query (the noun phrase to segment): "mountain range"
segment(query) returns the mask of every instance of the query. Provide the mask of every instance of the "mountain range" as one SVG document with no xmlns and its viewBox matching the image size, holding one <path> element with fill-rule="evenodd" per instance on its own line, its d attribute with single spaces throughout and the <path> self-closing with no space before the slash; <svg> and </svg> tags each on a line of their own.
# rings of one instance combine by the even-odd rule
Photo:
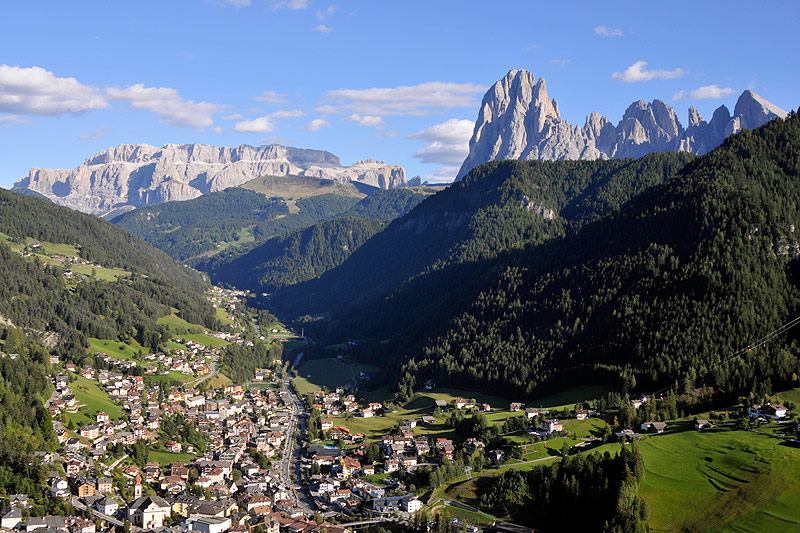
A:
<svg viewBox="0 0 800 533">
<path fill-rule="evenodd" d="M 38 193 L 58 204 L 92 214 L 103 215 L 114 211 L 118 213 L 140 206 L 192 199 L 202 195 L 240 185 L 259 177 L 295 175 L 327 179 L 343 183 L 354 182 L 387 189 L 401 187 L 406 184 L 405 171 L 402 167 L 370 159 L 358 161 L 351 166 L 342 166 L 338 157 L 327 151 L 294 148 L 274 144 L 256 147 L 245 145 L 233 148 L 196 144 L 168 144 L 160 148 L 145 144 L 124 144 L 96 153 L 76 169 L 54 169 L 32 168 L 26 177 L 16 183 L 14 189 Z"/>
<path fill-rule="evenodd" d="M 795 335 L 753 353 L 732 357 L 742 345 L 780 326 L 800 309 L 800 243 L 796 231 L 800 224 L 797 152 L 800 148 L 800 121 L 794 113 L 754 130 L 743 129 L 703 156 L 682 152 L 651 153 L 640 158 L 581 161 L 495 161 L 477 167 L 461 181 L 426 200 L 368 240 L 342 263 L 317 278 L 278 290 L 270 305 L 285 316 L 297 316 L 312 337 L 333 345 L 355 338 L 354 356 L 387 369 L 384 379 L 395 384 L 399 399 L 408 398 L 426 381 L 524 398 L 575 385 L 603 383 L 622 389 L 660 387 L 678 382 L 685 392 L 704 385 L 731 398 L 749 389 L 764 393 L 791 386 L 798 363 L 790 348 Z"/>
<path fill-rule="evenodd" d="M 544 77 L 537 79 L 528 70 L 511 70 L 505 77 L 494 84 L 483 98 L 469 146 L 469 154 L 460 169 L 456 180 L 462 179 L 472 168 L 489 161 L 505 159 L 534 160 L 586 160 L 637 157 L 656 151 L 684 151 L 702 155 L 721 144 L 724 138 L 745 128 L 754 129 L 775 118 L 783 118 L 788 113 L 748 89 L 738 99 L 733 114 L 723 105 L 716 109 L 710 121 L 706 122 L 695 107 L 689 107 L 688 126 L 684 128 L 673 108 L 659 99 L 649 103 L 640 100 L 630 104 L 617 126 L 595 111 L 588 116 L 583 127 L 574 126 L 562 118 L 557 101 L 549 98 Z"/>
</svg>

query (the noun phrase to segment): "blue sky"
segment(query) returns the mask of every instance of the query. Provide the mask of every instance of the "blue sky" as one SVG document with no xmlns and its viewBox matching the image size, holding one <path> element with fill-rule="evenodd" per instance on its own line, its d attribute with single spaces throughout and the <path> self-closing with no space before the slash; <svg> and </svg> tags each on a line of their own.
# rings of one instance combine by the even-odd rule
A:
<svg viewBox="0 0 800 533">
<path fill-rule="evenodd" d="M 328 150 L 350 165 L 358 159 L 373 158 L 405 166 L 409 178 L 417 174 L 436 182 L 452 179 L 464 155 L 483 92 L 512 68 L 525 68 L 546 79 L 549 95 L 557 99 L 562 117 L 579 126 L 594 109 L 616 123 L 632 100 L 662 99 L 674 107 L 685 126 L 688 106 L 695 105 L 707 120 L 721 103 L 733 110 L 737 96 L 748 87 L 787 111 L 799 107 L 798 81 L 800 42 L 796 26 L 800 13 L 798 2 L 670 2 L 668 7 L 656 2 L 533 2 L 411 1 L 399 2 L 319 0 L 200 0 L 68 2 L 6 2 L 0 18 L 0 186 L 9 187 L 32 167 L 72 168 L 97 151 L 122 143 L 204 143 L 222 146 L 273 143 Z"/>
</svg>

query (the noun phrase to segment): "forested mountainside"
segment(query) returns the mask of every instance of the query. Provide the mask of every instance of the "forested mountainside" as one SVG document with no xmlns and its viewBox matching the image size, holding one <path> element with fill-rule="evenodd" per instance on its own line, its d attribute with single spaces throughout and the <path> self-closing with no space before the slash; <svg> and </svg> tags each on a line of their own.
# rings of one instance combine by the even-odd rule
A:
<svg viewBox="0 0 800 533">
<path fill-rule="evenodd" d="M 56 243 L 67 243 L 76 245 L 80 249 L 82 258 L 111 267 L 117 267 L 160 278 L 178 284 L 204 284 L 199 274 L 178 264 L 164 253 L 156 250 L 150 245 L 104 221 L 56 205 L 47 200 L 0 189 L 0 232 L 16 239 L 28 238 Z"/>
<path fill-rule="evenodd" d="M 793 336 L 738 351 L 800 313 L 798 226 L 800 222 L 800 119 L 794 114 L 753 131 L 747 130 L 726 140 L 721 147 L 690 163 L 675 177 L 636 196 L 618 212 L 551 241 L 512 255 L 496 279 L 450 322 L 447 333 L 428 340 L 423 351 L 406 361 L 400 391 L 407 393 L 418 380 L 431 378 L 530 396 L 542 385 L 596 379 L 609 374 L 618 376 L 627 388 L 679 384 L 681 391 L 704 385 L 731 397 L 747 392 L 768 393 L 796 382 L 800 366 L 792 346 Z"/>
<path fill-rule="evenodd" d="M 57 443 L 49 415 L 43 404 L 50 391 L 50 354 L 78 363 L 88 358 L 87 364 L 92 367 L 96 362 L 88 352 L 88 337 L 129 341 L 133 339 L 149 349 L 157 349 L 170 338 L 167 330 L 155 321 L 176 309 L 179 316 L 187 321 L 219 329 L 215 310 L 202 294 L 209 285 L 199 274 L 176 263 L 161 251 L 101 219 L 57 206 L 48 201 L 0 189 L 0 313 L 0 475 L 3 485 L 24 493 L 46 485 L 48 472 L 45 466 L 26 460 L 26 455 L 36 450 L 54 450 Z"/>
<path fill-rule="evenodd" d="M 271 237 L 308 226 L 336 215 L 352 207 L 358 202 L 358 198 L 328 194 L 299 199 L 295 202 L 296 208 L 292 214 L 285 200 L 278 198 L 269 198 L 259 193 L 235 187 L 220 192 L 208 194 L 192 200 L 173 202 L 140 208 L 114 218 L 112 223 L 149 242 L 174 258 L 183 261 L 214 254 L 223 246 L 264 240 Z"/>
<path fill-rule="evenodd" d="M 429 199 L 367 242 L 342 265 L 315 280 L 282 290 L 274 301 L 283 312 L 330 312 L 332 321 L 317 334 L 335 336 L 337 330 L 362 339 L 360 356 L 390 367 L 404 359 L 399 381 L 401 398 L 426 379 L 528 398 L 549 385 L 615 378 L 631 386 L 669 385 L 687 374 L 698 377 L 690 386 L 707 384 L 729 393 L 788 385 L 800 368 L 784 343 L 761 347 L 758 359 L 724 357 L 783 323 L 798 311 L 798 268 L 794 258 L 800 251 L 795 229 L 800 223 L 799 171 L 800 131 L 797 115 L 731 137 L 721 147 L 700 158 L 683 154 L 652 154 L 636 160 L 581 162 L 497 162 L 478 167 L 460 183 Z"/>
<path fill-rule="evenodd" d="M 337 320 L 363 321 L 358 311 L 365 307 L 378 314 L 357 328 L 364 337 L 384 338 L 401 333 L 384 321 L 402 309 L 409 312 L 404 319 L 431 323 L 423 310 L 427 305 L 438 315 L 469 294 L 472 287 L 479 286 L 484 276 L 493 277 L 491 262 L 504 251 L 542 242 L 564 233 L 571 225 L 578 225 L 613 212 L 628 198 L 653 184 L 660 183 L 693 158 L 690 154 L 654 154 L 638 160 L 543 162 L 538 163 L 514 161 L 493 162 L 477 168 L 468 180 L 457 183 L 423 202 L 407 215 L 394 221 L 383 231 L 371 239 L 340 266 L 316 280 L 287 289 L 277 295 L 273 304 L 286 313 L 296 314 L 332 311 Z M 417 294 L 426 294 L 423 302 Z"/>
<path fill-rule="evenodd" d="M 347 216 L 389 221 L 408 212 L 427 196 L 439 189 L 431 187 L 384 190 L 363 185 L 341 184 L 311 178 L 297 177 L 291 178 L 278 177 L 255 180 L 244 187 L 233 187 L 221 192 L 207 194 L 196 199 L 143 207 L 111 219 L 114 224 L 138 236 L 164 251 L 177 260 L 184 261 L 211 274 L 228 263 L 241 257 L 269 239 L 305 229 L 317 223 L 341 216 Z M 240 287 L 236 278 L 229 282 Z M 247 260 L 253 264 L 258 264 L 252 257 Z M 254 274 L 246 274 L 247 279 L 253 279 Z"/>
<path fill-rule="evenodd" d="M 157 345 L 164 334 L 154 320 L 170 313 L 170 308 L 177 308 L 180 316 L 190 322 L 216 326 L 215 312 L 202 294 L 209 284 L 199 274 L 176 263 L 162 252 L 100 219 L 57 206 L 47 201 L 0 190 L 0 269 L 4 282 L 0 288 L 0 312 L 7 327 L 13 325 L 47 339 L 54 352 L 66 357 L 80 358 L 85 356 L 86 337 L 135 339 L 146 346 Z"/>
<path fill-rule="evenodd" d="M 212 273 L 212 280 L 216 283 L 223 283 L 260 292 L 274 292 L 284 287 L 311 279 L 339 265 L 366 241 L 384 228 L 385 224 L 377 220 L 353 217 L 339 217 L 318 223 L 308 228 L 296 231 L 284 236 L 273 237 L 242 256 L 215 268 Z"/>
</svg>

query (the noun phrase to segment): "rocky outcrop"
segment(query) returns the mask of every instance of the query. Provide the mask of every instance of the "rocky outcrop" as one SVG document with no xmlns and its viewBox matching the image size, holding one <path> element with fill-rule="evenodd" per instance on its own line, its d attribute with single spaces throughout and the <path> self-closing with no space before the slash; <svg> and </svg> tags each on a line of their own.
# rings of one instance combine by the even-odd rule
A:
<svg viewBox="0 0 800 533">
<path fill-rule="evenodd" d="M 684 128 L 673 109 L 661 100 L 651 102 L 637 101 L 629 106 L 620 122 L 615 126 L 606 118 L 593 111 L 582 128 L 573 126 L 561 118 L 557 101 L 548 97 L 544 78 L 535 79 L 531 72 L 524 70 L 511 70 L 505 77 L 494 84 L 484 96 L 469 146 L 469 153 L 456 178 L 460 179 L 477 165 L 497 159 L 516 159 L 527 160 L 596 159 L 638 157 L 654 151 L 686 151 L 703 155 L 720 144 L 725 137 L 742 129 L 758 127 L 775 118 L 784 118 L 787 113 L 748 89 L 738 99 L 733 116 L 723 104 L 715 111 L 710 122 L 706 122 L 696 108 L 689 108 L 688 127 Z"/>
<path fill-rule="evenodd" d="M 405 186 L 406 182 L 404 168 L 373 160 L 358 161 L 353 166 L 342 166 L 338 157 L 326 151 L 301 149 L 277 145 L 259 146 L 219 147 L 197 144 L 184 145 L 168 144 L 160 148 L 144 144 L 123 144 L 103 151 L 89 158 L 80 166 L 74 169 L 51 169 L 33 168 L 26 177 L 15 184 L 15 189 L 33 191 L 41 194 L 58 204 L 89 213 L 102 215 L 113 210 L 194 198 L 206 193 L 219 191 L 267 175 L 295 175 L 316 177 L 342 182 L 357 182 L 386 189 Z"/>
</svg>

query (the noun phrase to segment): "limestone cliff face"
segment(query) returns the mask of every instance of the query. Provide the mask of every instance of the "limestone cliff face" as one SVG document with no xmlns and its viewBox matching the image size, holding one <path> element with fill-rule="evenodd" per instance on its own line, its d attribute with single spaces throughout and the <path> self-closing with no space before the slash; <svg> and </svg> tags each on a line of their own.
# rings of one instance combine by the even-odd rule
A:
<svg viewBox="0 0 800 533">
<path fill-rule="evenodd" d="M 755 128 L 773 119 L 785 117 L 787 113 L 748 89 L 740 96 L 732 117 L 726 106 L 721 106 L 715 111 L 711 121 L 706 122 L 695 107 L 689 108 L 688 127 L 684 128 L 673 109 L 663 101 L 655 100 L 650 103 L 638 100 L 629 106 L 617 126 L 594 111 L 587 119 L 583 127 L 573 126 L 561 118 L 556 100 L 548 97 L 544 78 L 535 79 L 531 72 L 524 70 L 511 70 L 505 77 L 494 84 L 484 96 L 469 146 L 470 150 L 457 176 L 459 180 L 477 165 L 497 159 L 543 160 L 617 158 L 638 157 L 654 151 L 686 151 L 699 154 L 706 153 L 720 144 L 726 136 L 745 128 Z"/>
<path fill-rule="evenodd" d="M 115 209 L 196 198 L 202 194 L 219 191 L 267 175 L 304 175 L 344 182 L 358 182 L 386 189 L 405 186 L 405 172 L 402 167 L 372 160 L 360 161 L 349 167 L 342 166 L 338 157 L 326 151 L 301 149 L 277 145 L 259 146 L 219 147 L 197 144 L 179 145 L 171 143 L 160 148 L 144 144 L 124 144 L 103 151 L 89 158 L 80 166 L 74 169 L 49 169 L 33 168 L 26 177 L 16 183 L 14 188 L 34 190 L 61 205 L 93 214 L 103 214 Z"/>
</svg>

